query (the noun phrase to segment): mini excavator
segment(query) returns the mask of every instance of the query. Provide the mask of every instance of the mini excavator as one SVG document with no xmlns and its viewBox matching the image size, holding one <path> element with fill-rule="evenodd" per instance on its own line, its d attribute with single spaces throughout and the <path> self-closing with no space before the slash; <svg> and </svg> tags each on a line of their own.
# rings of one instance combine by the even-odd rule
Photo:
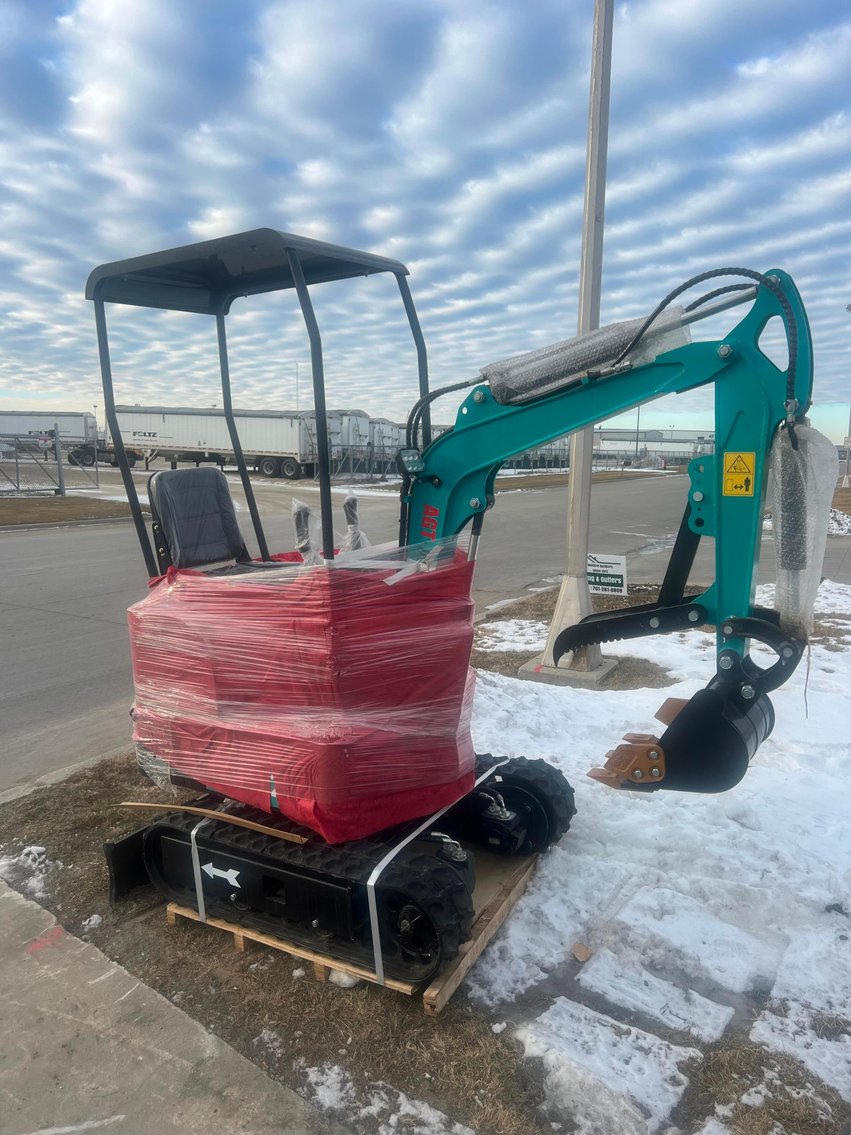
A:
<svg viewBox="0 0 851 1135">
<path fill-rule="evenodd" d="M 321 949 L 327 956 L 372 967 L 378 979 L 427 980 L 470 937 L 475 846 L 504 855 L 543 851 L 562 837 L 574 813 L 573 791 L 559 771 L 543 761 L 473 754 L 469 737 L 472 568 L 499 469 L 511 457 L 661 396 L 714 385 L 716 453 L 691 460 L 685 512 L 657 600 L 644 606 L 592 615 L 560 633 L 554 650 L 558 658 L 590 644 L 714 625 L 717 629 L 716 673 L 691 700 L 662 707 L 663 735 L 630 734 L 590 776 L 615 788 L 716 793 L 735 787 L 775 723 L 769 693 L 788 679 L 802 657 L 821 566 L 835 452 L 805 421 L 812 390 L 812 345 L 805 310 L 793 281 L 781 270 L 718 269 L 694 277 L 668 295 L 652 313 L 483 368 L 477 379 L 430 392 L 425 344 L 401 262 L 265 228 L 101 266 L 91 273 L 86 294 L 94 303 L 107 420 L 152 588 L 130 613 L 135 679 L 134 734 L 141 769 L 157 781 L 201 792 L 189 805 L 168 804 L 150 825 L 106 847 L 113 899 L 150 880 L 167 898 Z M 379 273 L 395 276 L 416 349 L 420 390 L 397 461 L 402 478 L 398 547 L 335 549 L 322 344 L 310 288 L 332 281 Z M 222 471 L 207 468 L 162 470 L 149 481 L 153 542 L 149 539 L 116 413 L 105 311 L 108 303 L 196 313 L 216 322 L 224 413 L 260 556 L 249 556 Z M 233 413 L 225 322 L 235 299 L 292 288 L 311 343 L 322 539 L 310 555 L 269 552 Z M 753 604 L 768 480 L 777 536 L 778 598 L 772 610 Z M 685 597 L 697 545 L 706 536 L 714 540 L 715 582 L 698 596 Z M 721 340 L 690 342 L 691 324 L 742 305 L 746 313 Z M 437 397 L 466 388 L 453 428 L 432 440 L 429 408 Z M 788 361 L 778 367 L 759 344 L 770 321 L 783 329 Z M 710 281 L 723 282 L 684 308 L 672 306 L 682 293 Z M 752 642 L 773 661 L 762 667 L 751 656 Z"/>
</svg>

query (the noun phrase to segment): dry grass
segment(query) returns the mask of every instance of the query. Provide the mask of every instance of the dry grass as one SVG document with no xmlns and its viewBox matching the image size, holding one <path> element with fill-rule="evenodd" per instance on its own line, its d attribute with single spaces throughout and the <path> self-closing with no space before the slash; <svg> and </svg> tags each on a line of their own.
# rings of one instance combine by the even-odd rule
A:
<svg viewBox="0 0 851 1135">
<path fill-rule="evenodd" d="M 548 473 L 537 473 L 531 472 L 527 474 L 520 473 L 508 476 L 497 476 L 496 485 L 497 491 L 506 491 L 512 489 L 541 489 L 568 485 L 570 476 L 569 472 Z M 592 476 L 592 483 L 641 478 L 649 476 L 644 471 L 629 469 L 624 470 L 616 469 L 594 472 Z"/>
<path fill-rule="evenodd" d="M 44 496 L 40 497 L 20 497 L 0 499 L 0 527 L 21 525 L 61 523 L 97 519 L 130 517 L 130 511 L 127 503 L 120 501 L 108 501 L 95 498 Z"/>
<path fill-rule="evenodd" d="M 834 493 L 832 504 L 833 507 L 851 515 L 851 487 L 845 488 L 841 488 L 841 480 Z"/>
<path fill-rule="evenodd" d="M 742 1039 L 722 1042 L 708 1050 L 702 1063 L 692 1074 L 689 1087 L 673 1117 L 678 1126 L 687 1131 L 699 1129 L 706 1117 L 713 1114 L 717 1104 L 722 1109 L 723 1121 L 732 1135 L 773 1135 L 780 1130 L 790 1135 L 846 1135 L 851 1117 L 851 1107 L 834 1091 L 792 1059 Z M 743 1103 L 741 1098 L 749 1092 L 749 1103 Z"/>
</svg>

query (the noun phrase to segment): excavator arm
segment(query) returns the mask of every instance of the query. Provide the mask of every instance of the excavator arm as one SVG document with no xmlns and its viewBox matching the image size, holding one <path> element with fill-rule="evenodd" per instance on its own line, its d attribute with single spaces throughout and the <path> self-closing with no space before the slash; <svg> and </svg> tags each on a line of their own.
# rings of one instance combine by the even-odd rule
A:
<svg viewBox="0 0 851 1135">
<path fill-rule="evenodd" d="M 777 269 L 765 275 L 739 270 L 756 283 L 735 298 L 704 305 L 696 314 L 666 315 L 667 327 L 615 325 L 556 347 L 482 370 L 488 381 L 475 385 L 459 408 L 455 425 L 420 452 L 413 446 L 402 453 L 404 476 L 401 536 L 403 543 L 428 545 L 472 525 L 476 544 L 485 512 L 493 505 L 496 474 L 508 458 L 664 395 L 715 385 L 715 455 L 698 456 L 689 463 L 689 488 L 683 521 L 657 602 L 641 607 L 591 616 L 560 634 L 555 649 L 557 658 L 584 645 L 711 624 L 717 628 L 717 669 L 709 684 L 686 703 L 668 701 L 657 716 L 668 726 L 662 737 L 631 733 L 592 776 L 615 787 L 719 792 L 740 781 L 754 752 L 773 728 L 774 716 L 768 693 L 787 679 L 801 658 L 806 637 L 782 624 L 776 612 L 753 606 L 770 453 L 778 434 L 794 452 L 812 391 L 812 344 L 804 306 L 791 278 Z M 705 314 L 746 301 L 753 301 L 747 313 L 722 340 L 682 344 L 665 351 L 665 334 Z M 698 543 L 707 536 L 714 540 L 715 581 L 702 595 L 685 599 L 685 585 Z M 771 361 L 759 346 L 766 324 L 776 316 L 785 328 L 789 358 L 784 370 Z M 807 557 L 805 524 L 797 533 L 787 524 L 783 555 L 804 564 Z M 777 659 L 768 669 L 760 669 L 749 656 L 752 639 L 769 646 Z M 653 355 L 651 336 L 656 329 L 661 352 Z"/>
</svg>

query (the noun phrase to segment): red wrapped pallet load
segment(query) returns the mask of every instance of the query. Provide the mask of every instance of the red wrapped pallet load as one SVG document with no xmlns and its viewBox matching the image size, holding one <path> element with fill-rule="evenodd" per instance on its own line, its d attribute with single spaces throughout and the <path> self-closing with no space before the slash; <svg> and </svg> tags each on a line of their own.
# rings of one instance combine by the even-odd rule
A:
<svg viewBox="0 0 851 1135">
<path fill-rule="evenodd" d="M 446 806 L 473 787 L 475 759 L 470 735 L 473 677 L 469 664 L 472 635 L 471 562 L 451 544 L 423 557 L 423 549 L 356 552 L 317 567 L 296 564 L 220 574 L 173 570 L 154 584 L 148 596 L 128 611 L 135 689 L 134 737 L 141 760 L 201 783 L 215 792 L 271 812 L 278 810 L 335 843 L 362 837 Z"/>
</svg>

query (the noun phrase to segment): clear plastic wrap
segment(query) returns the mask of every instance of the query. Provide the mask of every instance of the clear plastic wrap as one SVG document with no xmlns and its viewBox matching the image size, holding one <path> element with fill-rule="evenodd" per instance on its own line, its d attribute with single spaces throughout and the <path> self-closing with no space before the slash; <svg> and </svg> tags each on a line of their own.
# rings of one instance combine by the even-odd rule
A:
<svg viewBox="0 0 851 1135">
<path fill-rule="evenodd" d="M 369 547 L 370 542 L 360 526 L 358 503 L 358 499 L 354 491 L 350 490 L 345 498 L 343 507 L 347 525 L 346 535 L 341 547 L 343 551 L 355 551 Z"/>
<path fill-rule="evenodd" d="M 327 564 L 306 566 L 294 552 L 276 569 L 218 574 L 171 570 L 128 612 L 135 684 L 134 737 L 140 757 L 161 778 L 164 764 L 174 779 L 187 778 L 221 794 L 272 812 L 278 810 L 335 842 L 357 838 L 444 807 L 472 787 L 475 761 L 470 732 L 473 684 L 469 661 L 473 630 L 472 565 L 454 539 L 406 549 L 374 548 L 346 553 Z"/>
<path fill-rule="evenodd" d="M 794 429 L 799 448 L 794 450 L 789 430 L 779 429 L 773 441 L 770 456 L 770 497 L 777 558 L 775 602 L 783 630 L 792 636 L 806 641 L 813 628 L 813 613 L 817 589 L 820 583 L 831 503 L 838 476 L 838 460 L 836 448 L 829 440 L 805 422 Z"/>
<path fill-rule="evenodd" d="M 292 517 L 293 521 L 295 549 L 300 554 L 305 565 L 312 566 L 317 565 L 323 562 L 323 558 L 319 550 L 322 545 L 320 521 L 308 504 L 293 497 L 292 504 Z"/>
<path fill-rule="evenodd" d="M 560 388 L 573 378 L 591 369 L 612 363 L 630 343 L 646 320 L 640 318 L 608 325 L 585 334 L 482 367 L 481 373 L 497 402 L 508 404 L 526 401 Z M 689 326 L 681 324 L 683 308 L 672 307 L 659 315 L 627 359 L 634 365 L 650 362 L 660 354 L 691 342 Z"/>
</svg>

